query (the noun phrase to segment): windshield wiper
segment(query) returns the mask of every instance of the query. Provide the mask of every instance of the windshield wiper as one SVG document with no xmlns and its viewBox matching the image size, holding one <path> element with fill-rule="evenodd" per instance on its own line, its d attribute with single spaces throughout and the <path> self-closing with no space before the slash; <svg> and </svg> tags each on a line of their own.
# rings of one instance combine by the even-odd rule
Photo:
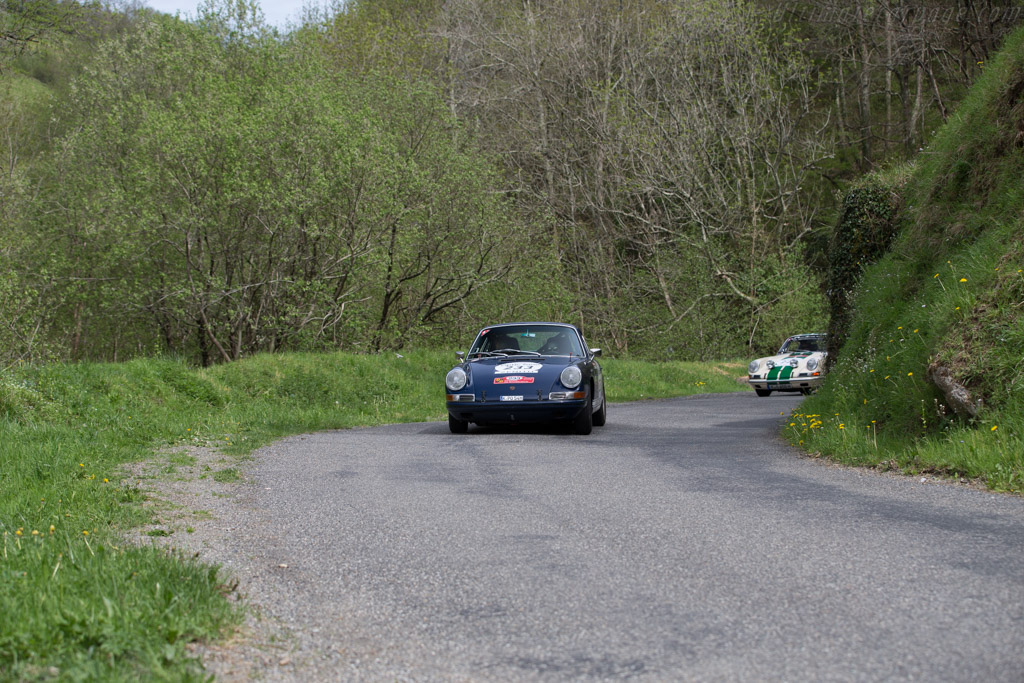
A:
<svg viewBox="0 0 1024 683">
<path fill-rule="evenodd" d="M 527 351 L 516 349 L 506 348 L 508 349 L 499 349 L 494 351 L 493 353 L 498 353 L 508 355 L 532 355 L 539 356 L 543 354 L 533 351 Z"/>
<path fill-rule="evenodd" d="M 505 349 L 498 349 L 491 351 L 473 351 L 467 355 L 477 358 L 483 357 L 502 356 L 522 355 L 539 356 L 545 355 L 535 351 L 529 351 L 507 348 Z"/>
</svg>

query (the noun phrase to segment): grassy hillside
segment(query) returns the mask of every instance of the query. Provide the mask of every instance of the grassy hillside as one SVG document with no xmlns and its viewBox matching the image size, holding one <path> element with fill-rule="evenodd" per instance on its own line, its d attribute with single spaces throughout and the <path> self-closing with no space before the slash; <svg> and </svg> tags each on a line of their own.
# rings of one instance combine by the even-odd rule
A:
<svg viewBox="0 0 1024 683">
<path fill-rule="evenodd" d="M 147 521 L 142 492 L 126 482 L 125 464 L 150 457 L 156 449 L 186 445 L 212 446 L 239 456 L 279 436 L 315 430 L 444 418 L 442 377 L 455 359 L 451 353 L 421 352 L 372 356 L 336 353 L 264 355 L 200 371 L 173 360 L 149 359 L 119 364 L 25 365 L 0 372 L 0 653 L 0 680 L 203 678 L 198 664 L 186 657 L 185 645 L 190 641 L 215 638 L 238 618 L 229 577 L 192 559 L 124 544 L 124 530 Z M 743 364 L 649 363 L 608 359 L 605 366 L 610 401 L 743 389 L 735 380 Z"/>
<path fill-rule="evenodd" d="M 879 187 L 890 194 L 897 235 L 884 257 L 866 268 L 854 292 L 849 335 L 826 386 L 795 413 L 788 432 L 793 442 L 847 462 L 981 479 L 994 489 L 1024 492 L 1024 202 L 1024 31 L 1011 36 L 998 58 L 986 66 L 985 73 L 966 100 L 912 167 L 893 168 L 865 180 L 865 186 Z"/>
</svg>

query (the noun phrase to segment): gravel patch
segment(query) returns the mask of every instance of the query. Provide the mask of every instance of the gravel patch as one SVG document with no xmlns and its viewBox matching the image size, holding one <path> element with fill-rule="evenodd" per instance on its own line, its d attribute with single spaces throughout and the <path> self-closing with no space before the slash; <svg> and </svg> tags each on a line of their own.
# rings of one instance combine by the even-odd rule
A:
<svg viewBox="0 0 1024 683">
<path fill-rule="evenodd" d="M 292 629 L 278 618 L 266 614 L 251 590 L 254 574 L 252 565 L 237 562 L 237 553 L 228 549 L 238 546 L 236 532 L 251 523 L 251 517 L 257 513 L 249 503 L 252 485 L 245 473 L 248 457 L 229 456 L 213 448 L 190 445 L 159 452 L 152 459 L 130 465 L 126 484 L 138 487 L 146 496 L 145 506 L 153 513 L 153 522 L 133 530 L 126 536 L 129 542 L 172 549 L 222 567 L 227 579 L 237 581 L 237 589 L 232 598 L 248 606 L 245 622 L 221 643 L 193 643 L 188 649 L 218 681 L 285 681 L 299 678 L 293 662 L 302 658 Z"/>
</svg>

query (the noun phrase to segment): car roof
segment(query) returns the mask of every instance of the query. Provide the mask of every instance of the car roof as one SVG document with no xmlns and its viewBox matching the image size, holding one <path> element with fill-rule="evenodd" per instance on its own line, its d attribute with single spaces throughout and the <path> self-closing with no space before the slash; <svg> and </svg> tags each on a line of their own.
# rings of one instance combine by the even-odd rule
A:
<svg viewBox="0 0 1024 683">
<path fill-rule="evenodd" d="M 486 326 L 480 329 L 482 330 L 489 330 L 512 326 L 527 326 L 534 325 L 557 326 L 569 328 L 579 332 L 579 330 L 575 325 L 567 323 L 536 321 L 529 322 L 521 322 L 503 323 Z"/>
</svg>

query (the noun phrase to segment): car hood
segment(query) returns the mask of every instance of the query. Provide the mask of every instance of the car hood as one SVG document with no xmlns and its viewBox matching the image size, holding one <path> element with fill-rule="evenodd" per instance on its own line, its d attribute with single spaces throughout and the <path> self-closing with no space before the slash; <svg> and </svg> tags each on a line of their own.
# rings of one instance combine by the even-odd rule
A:
<svg viewBox="0 0 1024 683">
<path fill-rule="evenodd" d="M 764 363 L 767 361 L 773 361 L 775 365 L 781 365 L 788 364 L 794 358 L 798 364 L 806 363 L 806 359 L 813 357 L 820 359 L 824 358 L 826 352 L 816 351 L 801 351 L 797 352 L 790 352 L 768 356 L 757 359 L 759 363 Z"/>
<path fill-rule="evenodd" d="M 519 390 L 526 391 L 533 389 L 547 393 L 559 379 L 559 375 L 564 368 L 582 361 L 581 357 L 564 357 L 511 356 L 502 358 L 487 358 L 470 361 L 467 365 L 472 385 L 476 391 L 493 391 L 500 393 Z"/>
</svg>

